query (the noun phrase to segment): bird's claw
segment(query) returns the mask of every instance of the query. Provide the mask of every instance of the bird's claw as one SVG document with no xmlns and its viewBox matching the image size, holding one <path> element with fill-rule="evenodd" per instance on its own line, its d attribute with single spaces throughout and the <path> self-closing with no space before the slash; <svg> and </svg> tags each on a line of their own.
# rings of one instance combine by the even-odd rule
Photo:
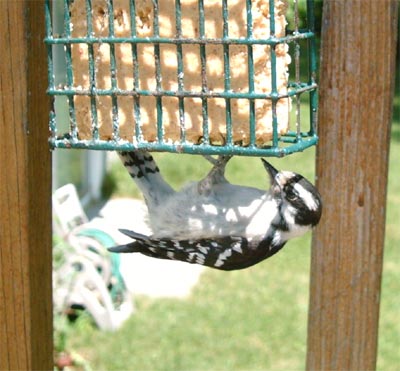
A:
<svg viewBox="0 0 400 371">
<path fill-rule="evenodd" d="M 214 184 L 221 183 L 225 183 L 226 181 L 224 174 L 226 165 L 233 155 L 219 155 L 217 159 L 208 155 L 203 156 L 210 162 L 214 165 L 206 177 L 198 183 L 198 190 L 199 194 L 206 195 L 208 196 L 211 192 Z"/>
</svg>

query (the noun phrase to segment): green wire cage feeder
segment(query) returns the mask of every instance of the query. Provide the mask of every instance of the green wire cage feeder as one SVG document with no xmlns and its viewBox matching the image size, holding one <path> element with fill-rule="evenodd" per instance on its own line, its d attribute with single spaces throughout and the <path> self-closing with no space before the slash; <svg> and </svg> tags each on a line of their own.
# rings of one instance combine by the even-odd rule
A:
<svg viewBox="0 0 400 371">
<path fill-rule="evenodd" d="M 222 154 L 264 156 L 281 156 L 303 150 L 317 143 L 316 122 L 317 113 L 316 50 L 313 1 L 277 0 L 47 0 L 46 5 L 46 41 L 48 54 L 48 92 L 52 100 L 49 124 L 51 133 L 50 142 L 52 148 L 82 148 L 104 150 L 145 150 L 207 154 Z"/>
</svg>

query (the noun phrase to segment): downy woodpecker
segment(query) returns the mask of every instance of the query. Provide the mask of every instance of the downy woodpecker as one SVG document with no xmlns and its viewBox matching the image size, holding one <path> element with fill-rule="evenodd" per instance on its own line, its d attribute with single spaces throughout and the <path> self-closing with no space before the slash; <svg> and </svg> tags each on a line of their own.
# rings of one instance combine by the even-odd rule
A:
<svg viewBox="0 0 400 371">
<path fill-rule="evenodd" d="M 128 244 L 109 248 L 113 252 L 138 252 L 151 257 L 174 260 L 203 265 L 222 270 L 232 270 L 246 268 L 272 256 L 282 248 L 289 239 L 302 235 L 319 222 L 322 210 L 321 198 L 316 188 L 301 175 L 287 171 L 279 171 L 266 161 L 261 159 L 269 176 L 271 184 L 269 190 L 265 191 L 255 188 L 230 184 L 224 176 L 225 167 L 231 156 L 219 156 L 218 160 L 210 156 L 206 158 L 215 165 L 206 177 L 198 182 L 190 183 L 177 193 L 165 182 L 153 158 L 148 152 L 138 150 L 131 152 L 118 152 L 122 162 L 143 194 L 148 208 L 150 224 L 153 234 L 148 236 L 127 230 L 119 230 L 134 240 Z"/>
</svg>

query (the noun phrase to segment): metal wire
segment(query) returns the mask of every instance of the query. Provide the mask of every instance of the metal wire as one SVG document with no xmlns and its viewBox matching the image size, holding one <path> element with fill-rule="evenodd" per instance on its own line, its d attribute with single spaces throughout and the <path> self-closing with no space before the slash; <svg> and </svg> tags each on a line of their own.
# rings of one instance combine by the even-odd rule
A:
<svg viewBox="0 0 400 371">
<path fill-rule="evenodd" d="M 83 148 L 103 150 L 130 150 L 139 148 L 154 151 L 160 151 L 211 154 L 230 154 L 256 156 L 282 156 L 303 150 L 317 143 L 316 124 L 317 103 L 316 64 L 316 48 L 314 27 L 313 0 L 306 0 L 307 10 L 307 27 L 300 30 L 299 25 L 297 0 L 293 0 L 294 12 L 294 29 L 282 37 L 276 37 L 274 0 L 269 1 L 270 25 L 270 37 L 266 39 L 255 38 L 253 32 L 252 0 L 246 0 L 246 37 L 233 38 L 229 34 L 229 13 L 228 0 L 221 0 L 222 8 L 221 21 L 223 33 L 219 38 L 206 37 L 205 20 L 205 0 L 198 0 L 198 36 L 187 38 L 182 34 L 182 11 L 181 0 L 175 0 L 175 37 L 168 38 L 160 35 L 159 14 L 159 0 L 153 0 L 153 35 L 149 37 L 138 37 L 136 20 L 137 10 L 136 0 L 129 0 L 130 36 L 115 37 L 114 22 L 114 0 L 107 0 L 108 35 L 96 35 L 93 31 L 92 0 L 85 0 L 87 31 L 84 37 L 72 37 L 70 7 L 73 0 L 63 0 L 63 26 L 61 34 L 53 31 L 51 0 L 45 1 L 46 36 L 49 86 L 48 91 L 54 102 L 59 97 L 66 97 L 70 124 L 68 133 L 58 133 L 56 109 L 51 110 L 49 124 L 51 135 L 49 140 L 52 148 Z M 253 48 L 258 45 L 268 45 L 270 50 L 271 78 L 271 91 L 262 93 L 255 90 Z M 294 47 L 294 81 L 289 81 L 287 92 L 280 94 L 277 84 L 277 61 L 276 48 L 283 43 Z M 271 101 L 273 131 L 271 143 L 259 148 L 256 143 L 256 112 L 255 103 L 258 99 Z M 235 45 L 245 46 L 247 53 L 247 69 L 248 89 L 238 91 L 232 90 L 230 50 Z M 233 141 L 233 129 L 232 100 L 243 99 L 248 100 L 249 144 L 245 147 Z M 222 47 L 224 79 L 223 91 L 209 89 L 207 78 L 207 45 L 218 45 Z M 193 91 L 184 87 L 184 48 L 188 45 L 197 45 L 200 59 L 201 90 Z M 210 99 L 224 99 L 226 134 L 225 142 L 220 145 L 213 145 L 210 140 L 209 115 Z M 198 144 L 190 143 L 187 139 L 185 115 L 191 109 L 187 105 L 187 98 L 197 98 L 201 99 L 202 141 Z M 127 44 L 131 46 L 133 83 L 131 87 L 119 88 L 117 78 L 118 62 L 115 49 L 118 44 Z M 146 89 L 140 86 L 139 46 L 152 45 L 154 54 L 155 89 Z M 177 99 L 180 140 L 172 143 L 165 138 L 163 125 L 164 103 L 169 96 Z M 87 46 L 89 87 L 77 87 L 74 83 L 72 48 L 75 43 Z M 177 90 L 163 89 L 162 57 L 160 48 L 164 45 L 174 45 L 176 50 L 176 72 Z M 145 141 L 142 130 L 141 98 L 155 97 L 157 137 L 154 142 Z M 279 136 L 278 125 L 277 104 L 279 99 L 295 97 L 295 130 Z M 119 97 L 132 97 L 132 121 L 134 125 L 133 143 L 120 139 Z M 90 103 L 91 139 L 85 140 L 80 139 L 76 116 L 76 103 L 74 99 L 79 96 L 88 97 Z M 96 74 L 96 57 L 95 49 L 104 43 L 109 46 L 110 87 L 99 87 Z M 110 97 L 112 110 L 112 137 L 109 141 L 101 139 L 98 112 L 98 97 Z M 54 73 L 54 52 L 57 45 L 64 46 L 66 70 L 65 85 L 56 87 Z M 300 97 L 307 95 L 310 111 L 309 120 L 300 117 Z M 301 81 L 300 66 L 300 54 L 308 56 L 308 81 Z M 305 120 L 311 124 L 305 130 L 301 127 Z"/>
</svg>

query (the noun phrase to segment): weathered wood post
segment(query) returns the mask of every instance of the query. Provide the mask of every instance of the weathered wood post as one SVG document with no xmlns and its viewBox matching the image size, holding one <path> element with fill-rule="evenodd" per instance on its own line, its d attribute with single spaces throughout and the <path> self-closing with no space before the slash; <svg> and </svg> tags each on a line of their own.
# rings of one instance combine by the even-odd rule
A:
<svg viewBox="0 0 400 371">
<path fill-rule="evenodd" d="M 324 1 L 320 75 L 319 144 L 317 151 L 317 183 L 324 200 L 323 218 L 313 237 L 311 282 L 308 336 L 307 370 L 372 370 L 376 367 L 379 309 L 383 251 L 385 227 L 385 212 L 390 131 L 394 84 L 398 2 L 394 0 L 346 0 L 348 1 Z"/>
<path fill-rule="evenodd" d="M 0 213 L 1 217 L 0 236 L 0 370 L 53 370 L 52 321 L 52 291 L 51 280 L 52 270 L 51 237 L 51 158 L 47 143 L 48 131 L 48 101 L 46 97 L 47 73 L 44 40 L 44 8 L 43 1 L 7 1 L 0 1 L 0 41 L 1 49 L 0 72 L 0 120 L 1 124 L 0 147 Z"/>
</svg>

